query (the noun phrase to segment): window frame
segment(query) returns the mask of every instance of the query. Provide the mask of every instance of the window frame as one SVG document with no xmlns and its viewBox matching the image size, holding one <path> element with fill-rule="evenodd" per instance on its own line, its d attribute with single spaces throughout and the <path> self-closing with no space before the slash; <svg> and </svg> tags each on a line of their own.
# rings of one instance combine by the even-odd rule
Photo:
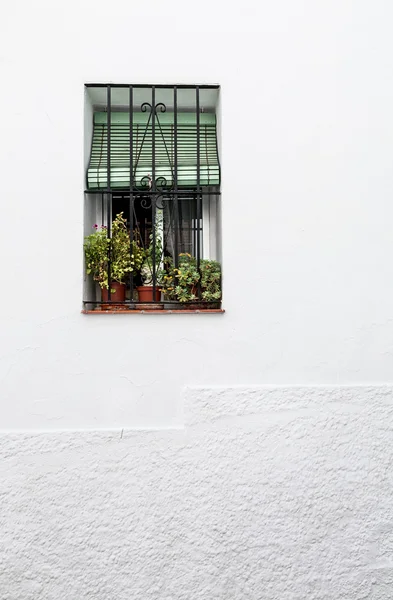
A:
<svg viewBox="0 0 393 600">
<path fill-rule="evenodd" d="M 215 186 L 201 186 L 201 117 L 200 90 L 205 89 L 219 89 L 219 85 L 192 85 L 102 84 L 85 84 L 85 88 L 103 88 L 106 92 L 106 189 L 88 189 L 87 173 L 85 194 L 88 199 L 95 195 L 97 217 L 98 213 L 97 205 L 101 206 L 101 226 L 106 227 L 107 237 L 111 239 L 113 216 L 113 200 L 117 196 L 129 197 L 129 212 L 128 233 L 131 248 L 135 240 L 135 201 L 142 197 L 151 205 L 151 223 L 156 223 L 157 216 L 163 209 L 164 198 L 171 198 L 174 223 L 174 268 L 179 270 L 179 249 L 179 203 L 187 194 L 194 197 L 196 209 L 192 219 L 191 227 L 194 240 L 195 264 L 200 277 L 195 289 L 193 301 L 187 304 L 197 310 L 221 310 L 221 300 L 213 302 L 204 301 L 201 284 L 203 261 L 211 260 L 209 256 L 214 255 L 214 261 L 220 257 L 218 235 L 216 235 L 216 244 L 212 243 L 213 232 L 218 229 L 219 210 L 217 206 L 211 211 L 212 202 L 218 205 L 220 198 L 220 165 L 218 153 L 218 136 L 216 131 L 216 146 L 219 175 L 219 184 Z M 193 90 L 195 94 L 196 176 L 196 183 L 192 192 L 181 188 L 178 181 L 178 115 L 183 113 L 178 105 L 178 91 L 182 89 Z M 114 88 L 127 88 L 129 96 L 128 112 L 129 118 L 129 188 L 120 188 L 112 186 L 111 173 L 112 114 L 113 110 L 111 95 Z M 148 112 L 151 131 L 151 172 L 137 181 L 134 176 L 138 162 L 134 167 L 134 143 L 133 116 L 135 112 L 134 103 L 134 89 L 144 88 L 150 90 L 151 102 L 144 102 L 141 106 L 141 111 Z M 156 145 L 157 133 L 161 128 L 160 113 L 166 113 L 166 106 L 161 102 L 157 102 L 157 90 L 164 89 L 173 91 L 173 147 L 172 181 L 169 187 L 165 177 L 159 176 L 159 170 L 156 159 Z M 139 303 L 134 297 L 134 277 L 131 272 L 127 282 L 130 288 L 130 299 L 119 302 L 113 299 L 108 293 L 105 301 L 92 298 L 91 287 L 83 302 L 85 308 L 118 308 L 120 304 L 136 309 L 140 308 Z M 159 274 L 164 256 L 158 260 L 155 252 L 151 252 L 152 282 L 152 307 L 158 305 L 157 296 L 161 283 Z M 150 244 L 156 249 L 160 234 L 156 228 L 152 226 Z M 112 290 L 111 256 L 107 262 L 108 287 Z M 173 302 L 171 308 L 179 310 L 178 302 Z"/>
</svg>

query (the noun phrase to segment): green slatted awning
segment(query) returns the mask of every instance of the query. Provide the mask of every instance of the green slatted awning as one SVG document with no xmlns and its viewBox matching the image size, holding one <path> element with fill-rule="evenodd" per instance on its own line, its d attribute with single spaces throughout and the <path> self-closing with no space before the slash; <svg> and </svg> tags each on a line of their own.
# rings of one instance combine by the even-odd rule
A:
<svg viewBox="0 0 393 600">
<path fill-rule="evenodd" d="M 129 113 L 115 111 L 111 116 L 110 184 L 111 190 L 130 187 L 130 136 Z M 197 186 L 197 129 L 195 113 L 177 113 L 177 184 L 180 188 Z M 175 149 L 174 134 L 174 113 L 162 113 L 158 112 L 155 118 L 155 178 L 164 177 L 168 185 L 172 186 L 174 182 Z M 210 113 L 200 113 L 200 186 L 220 185 L 220 170 L 217 143 L 216 116 Z M 147 112 L 133 112 L 133 159 L 134 183 L 137 187 L 141 185 L 141 180 L 152 173 L 152 116 Z M 95 112 L 94 117 L 94 125 L 91 154 L 87 175 L 88 189 L 107 189 L 107 112 Z"/>
</svg>

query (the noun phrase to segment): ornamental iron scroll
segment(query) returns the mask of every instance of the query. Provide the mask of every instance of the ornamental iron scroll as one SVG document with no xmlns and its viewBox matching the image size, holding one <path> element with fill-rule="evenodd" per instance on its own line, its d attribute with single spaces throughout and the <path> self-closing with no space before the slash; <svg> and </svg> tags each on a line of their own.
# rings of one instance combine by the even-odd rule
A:
<svg viewBox="0 0 393 600">
<path fill-rule="evenodd" d="M 165 113 L 167 109 L 166 105 L 161 102 L 154 105 L 148 102 L 144 102 L 141 106 L 141 111 L 149 114 L 145 129 L 142 136 L 142 141 L 137 156 L 134 167 L 133 180 L 136 181 L 136 173 L 139 163 L 144 145 L 149 131 L 152 131 L 152 136 L 156 137 L 156 130 L 159 131 L 168 161 L 168 167 L 170 167 L 172 183 L 169 183 L 166 177 L 161 174 L 153 179 L 150 173 L 142 176 L 139 181 L 135 186 L 136 190 L 147 193 L 165 193 L 169 192 L 173 189 L 174 175 L 174 169 L 164 133 L 161 124 L 158 113 Z M 152 161 L 153 163 L 154 146 L 152 146 Z M 154 129 L 153 126 L 153 119 L 154 121 Z"/>
</svg>

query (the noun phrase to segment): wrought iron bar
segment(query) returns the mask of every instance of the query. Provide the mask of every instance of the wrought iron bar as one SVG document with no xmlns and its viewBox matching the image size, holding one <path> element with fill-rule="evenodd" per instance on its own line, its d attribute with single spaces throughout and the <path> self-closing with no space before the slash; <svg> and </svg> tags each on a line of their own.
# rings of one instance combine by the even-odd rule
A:
<svg viewBox="0 0 393 600">
<path fill-rule="evenodd" d="M 197 146 L 197 209 L 196 230 L 197 240 L 196 238 L 197 258 L 197 268 L 200 275 L 201 247 L 200 230 L 202 217 L 201 210 L 201 197 L 200 174 L 200 92 L 198 85 L 196 88 L 196 124 Z M 197 296 L 200 301 L 201 298 L 201 283 L 199 279 L 197 289 Z"/>
<path fill-rule="evenodd" d="M 189 217 L 188 222 L 188 229 L 189 227 L 188 237 L 189 253 L 191 253 L 195 252 L 196 248 L 196 246 L 194 242 L 194 233 L 193 220 L 195 220 L 196 214 L 194 208 L 194 202 L 188 202 L 189 206 L 187 212 Z"/>
<path fill-rule="evenodd" d="M 161 102 L 155 105 L 155 116 L 157 123 L 162 139 L 167 159 L 168 159 L 169 167 L 171 171 L 172 181 L 174 177 L 174 172 L 172 164 L 165 137 L 164 132 L 162 128 L 161 123 L 158 117 L 158 108 L 162 113 L 166 112 L 166 105 Z M 161 176 L 157 178 L 156 183 L 161 180 L 163 184 L 161 187 L 167 187 L 167 181 L 165 177 Z"/>
<path fill-rule="evenodd" d="M 216 129 L 217 151 L 217 160 L 218 166 L 219 180 L 218 185 L 221 186 L 221 164 L 220 160 L 221 140 L 221 127 L 222 126 L 218 127 L 217 118 L 217 114 L 216 116 Z M 220 91 L 218 92 L 219 96 L 218 102 L 220 103 Z M 221 193 L 219 192 L 218 191 L 217 195 Z M 219 111 L 218 114 L 220 114 Z"/>
<path fill-rule="evenodd" d="M 178 158 L 177 135 L 177 88 L 175 85 L 174 90 L 174 159 L 174 239 L 174 253 L 175 255 L 174 260 L 175 268 L 178 268 L 179 254 L 179 218 L 178 195 L 178 183 L 177 179 L 178 171 Z"/>
<path fill-rule="evenodd" d="M 153 301 L 157 300 L 156 299 L 156 225 L 155 221 L 156 219 L 156 200 L 154 195 L 152 198 L 152 269 L 153 297 Z M 155 140 L 155 124 L 156 116 L 155 93 L 155 88 L 156 87 L 152 86 L 152 158 L 152 171 L 151 188 L 154 194 L 156 190 L 155 165 L 155 147 L 156 149 Z"/>
<path fill-rule="evenodd" d="M 195 193 L 195 189 L 189 189 L 184 190 L 178 189 L 176 194 L 179 196 L 184 196 L 188 197 L 192 194 Z M 95 189 L 84 190 L 84 193 L 89 194 L 101 194 L 106 192 L 105 188 L 97 188 Z M 133 189 L 139 195 L 153 195 L 152 191 L 149 189 Z M 203 191 L 204 195 L 215 196 L 220 196 L 222 192 L 218 191 L 207 190 Z M 116 188 L 111 191 L 114 193 L 129 193 L 129 186 L 122 188 Z M 172 195 L 168 189 L 168 197 L 172 197 Z M 164 189 L 164 196 L 166 195 Z"/>
<path fill-rule="evenodd" d="M 152 180 L 151 182 L 153 194 L 156 188 L 155 175 L 155 123 L 156 117 L 155 94 L 155 88 L 156 87 L 152 86 Z"/>
<path fill-rule="evenodd" d="M 152 272 L 153 294 L 153 301 L 156 302 L 156 198 L 154 195 L 152 198 L 152 245 Z"/>
<path fill-rule="evenodd" d="M 110 241 L 111 234 L 111 187 L 110 182 L 111 160 L 110 153 L 111 149 L 111 87 L 109 84 L 107 87 L 107 236 Z M 110 243 L 108 246 L 108 270 L 107 268 L 108 276 L 108 300 L 111 300 L 111 256 Z"/>
<path fill-rule="evenodd" d="M 197 85 L 176 84 L 177 89 L 196 89 L 197 86 L 200 89 L 219 89 L 220 85 L 218 84 L 210 84 L 195 86 Z M 154 86 L 150 84 L 133 84 L 133 88 L 145 88 L 149 89 L 153 87 L 157 89 L 173 89 L 174 85 L 164 84 L 155 84 Z M 89 88 L 91 87 L 106 88 L 108 84 L 98 83 L 86 83 L 85 87 Z M 110 84 L 111 88 L 129 88 L 129 84 L 114 84 Z"/>
<path fill-rule="evenodd" d="M 130 199 L 129 210 L 130 214 L 129 218 L 130 226 L 130 258 L 132 261 L 133 251 L 133 238 L 134 218 L 133 220 L 134 212 L 133 180 L 134 179 L 133 174 L 133 87 L 134 86 L 130 85 L 129 90 L 129 117 L 130 153 L 130 161 L 129 165 L 130 173 Z M 133 267 L 131 263 L 130 282 L 130 302 L 133 302 Z"/>
<path fill-rule="evenodd" d="M 141 106 L 141 110 L 142 112 L 146 112 L 148 108 L 150 109 L 149 116 L 145 129 L 142 140 L 140 146 L 139 152 L 135 162 L 134 176 L 136 176 L 136 172 L 137 166 L 138 165 L 142 150 L 148 130 L 150 121 L 153 115 L 153 122 L 154 120 L 154 111 L 152 107 L 149 102 L 144 102 Z"/>
<path fill-rule="evenodd" d="M 128 303 L 126 302 L 120 302 L 116 300 L 112 301 L 103 300 L 99 301 L 95 300 L 89 301 L 91 300 L 83 300 L 82 303 L 86 305 L 87 304 L 101 305 L 104 304 L 112 304 L 118 306 L 119 304 L 123 304 L 124 305 Z M 192 303 L 194 304 L 200 303 L 204 305 L 207 304 L 213 304 L 213 305 L 217 304 L 217 301 L 205 301 L 193 300 Z M 180 303 L 176 300 L 165 300 L 165 303 L 169 303 L 177 305 Z M 141 302 L 141 304 L 146 304 L 146 302 Z M 138 302 L 134 303 L 138 305 Z"/>
</svg>

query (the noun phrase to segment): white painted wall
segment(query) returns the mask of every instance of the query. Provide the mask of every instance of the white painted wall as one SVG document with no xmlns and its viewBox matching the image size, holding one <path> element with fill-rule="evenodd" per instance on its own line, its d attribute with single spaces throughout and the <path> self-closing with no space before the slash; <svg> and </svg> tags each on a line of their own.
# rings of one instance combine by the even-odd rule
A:
<svg viewBox="0 0 393 600">
<path fill-rule="evenodd" d="M 79 11 L 72 3 L 58 13 L 48 5 L 42 20 L 28 4 L 25 8 L 26 21 L 18 22 L 18 11 L 9 6 L 3 26 L 3 79 L 7 92 L 1 95 L 2 112 L 10 116 L 2 122 L 3 222 L 18 224 L 2 228 L 2 256 L 7 256 L 2 335 L 2 428 L 7 429 L 98 428 L 133 426 L 169 426 L 182 424 L 180 391 L 185 384 L 377 382 L 391 380 L 392 296 L 390 257 L 393 245 L 390 223 L 393 210 L 391 160 L 392 139 L 389 17 L 391 10 L 385 2 L 296 3 L 282 1 L 224 15 L 212 6 L 206 20 L 202 2 L 194 19 L 171 19 L 176 3 L 166 4 L 165 12 L 160 6 L 122 4 L 122 19 L 85 2 Z M 83 233 L 83 110 L 85 81 L 218 82 L 222 85 L 222 128 L 224 305 L 228 312 L 223 316 L 121 316 L 81 316 L 81 240 Z M 149 45 L 143 28 L 133 29 L 135 60 L 130 61 L 129 26 L 149 14 Z M 165 53 L 158 34 L 166 24 L 174 28 L 174 37 L 165 37 Z M 17 24 L 24 43 L 17 42 L 14 33 Z M 198 27 L 207 32 L 201 45 Z M 105 42 L 99 34 L 106 19 Z M 234 46 L 232 29 L 239 41 Z"/>
<path fill-rule="evenodd" d="M 133 431 L 49 432 L 40 435 L 27 432 L 1 435 L 0 492 L 0 587 L 2 600 L 106 600 L 173 599 L 258 600 L 262 599 L 299 600 L 391 600 L 393 531 L 391 515 L 392 468 L 392 387 L 264 387 L 192 388 L 183 393 L 186 429 Z"/>
<path fill-rule="evenodd" d="M 3 272 L 0 353 L 0 423 L 4 470 L 0 494 L 6 530 L 0 552 L 3 600 L 46 598 L 106 598 L 119 586 L 117 598 L 185 598 L 232 598 L 389 598 L 391 583 L 390 483 L 388 465 L 391 455 L 389 395 L 380 404 L 377 384 L 392 381 L 393 349 L 392 219 L 393 215 L 392 23 L 393 7 L 387 0 L 358 0 L 250 2 L 234 5 L 202 1 L 186 10 L 180 0 L 104 3 L 99 1 L 59 5 L 42 1 L 8 4 L 0 23 L 1 113 L 0 157 Z M 222 124 L 222 256 L 226 315 L 117 315 L 81 316 L 84 160 L 84 82 L 221 83 Z M 240 411 L 216 428 L 213 412 L 191 430 L 184 417 L 184 401 L 197 402 L 199 395 L 185 395 L 184 386 L 241 386 L 239 395 L 209 392 L 211 411 L 228 401 L 230 415 L 250 393 L 249 385 L 289 385 L 282 403 L 291 407 L 292 426 L 277 425 L 275 408 L 258 406 L 256 423 Z M 339 392 L 315 393 L 312 414 L 292 398 L 294 384 L 337 384 Z M 353 408 L 342 385 L 358 384 L 360 401 Z M 119 443 L 121 429 L 153 429 L 157 432 L 126 432 L 127 442 Z"/>
</svg>

